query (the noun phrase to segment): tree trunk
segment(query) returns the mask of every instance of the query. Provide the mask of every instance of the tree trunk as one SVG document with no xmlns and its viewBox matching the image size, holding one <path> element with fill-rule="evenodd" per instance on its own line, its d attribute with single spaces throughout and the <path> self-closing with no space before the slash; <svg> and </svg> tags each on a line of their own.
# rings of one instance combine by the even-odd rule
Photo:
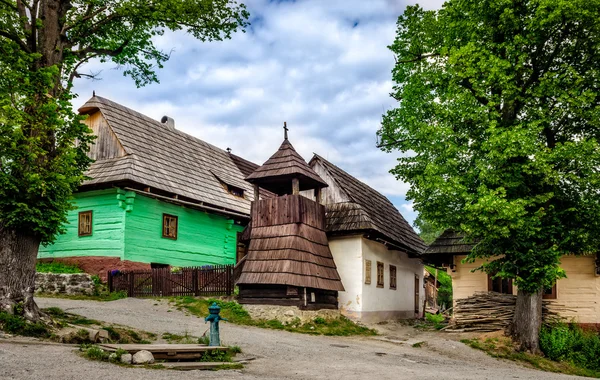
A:
<svg viewBox="0 0 600 380">
<path fill-rule="evenodd" d="M 540 289 L 537 293 L 531 294 L 526 293 L 522 290 L 518 291 L 513 321 L 511 328 L 511 334 L 513 338 L 518 344 L 521 351 L 527 351 L 537 355 L 540 352 L 539 347 L 539 337 L 542 321 L 542 290 Z"/>
<path fill-rule="evenodd" d="M 34 300 L 35 278 L 36 271 L 35 269 L 40 239 L 34 235 L 23 232 L 10 229 L 6 229 L 0 226 L 0 310 L 13 314 L 18 314 L 32 321 L 36 321 L 40 319 L 41 314 Z"/>
</svg>

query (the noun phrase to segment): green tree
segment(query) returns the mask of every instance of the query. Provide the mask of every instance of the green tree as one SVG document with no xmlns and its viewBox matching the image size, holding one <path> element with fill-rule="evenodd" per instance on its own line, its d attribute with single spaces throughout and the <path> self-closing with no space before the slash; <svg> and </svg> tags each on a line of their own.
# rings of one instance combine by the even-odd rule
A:
<svg viewBox="0 0 600 380">
<path fill-rule="evenodd" d="M 248 13 L 243 5 L 229 0 L 0 0 L 0 309 L 11 313 L 18 311 L 31 320 L 39 319 L 40 314 L 33 297 L 36 258 L 39 245 L 51 243 L 66 221 L 66 212 L 72 208 L 71 197 L 84 178 L 84 173 L 90 162 L 86 155 L 89 145 L 93 140 L 89 130 L 71 108 L 73 79 L 95 75 L 81 72 L 82 65 L 93 59 L 117 64 L 139 86 L 158 81 L 155 72 L 170 57 L 154 45 L 154 40 L 168 30 L 183 30 L 202 41 L 221 40 L 247 25 Z"/>
<path fill-rule="evenodd" d="M 379 134 L 383 149 L 406 152 L 392 171 L 398 178 L 413 185 L 407 195 L 422 216 L 440 226 L 454 228 L 478 243 L 468 258 L 496 259 L 481 269 L 505 278 L 512 278 L 518 287 L 517 305 L 511 333 L 522 349 L 537 352 L 541 315 L 542 290 L 566 275 L 559 265 L 561 255 L 595 253 L 600 247 L 600 96 L 600 0 L 449 0 L 439 11 L 425 11 L 418 6 L 410 6 L 398 20 L 396 39 L 390 47 L 398 61 L 393 71 L 394 88 L 392 94 L 399 106 L 386 113 Z"/>
<path fill-rule="evenodd" d="M 423 240 L 426 244 L 431 244 L 438 237 L 439 237 L 444 230 L 442 228 L 438 228 L 434 225 L 428 220 L 419 215 L 415 220 L 413 224 L 414 227 L 418 228 L 419 232 L 419 235 Z"/>
</svg>

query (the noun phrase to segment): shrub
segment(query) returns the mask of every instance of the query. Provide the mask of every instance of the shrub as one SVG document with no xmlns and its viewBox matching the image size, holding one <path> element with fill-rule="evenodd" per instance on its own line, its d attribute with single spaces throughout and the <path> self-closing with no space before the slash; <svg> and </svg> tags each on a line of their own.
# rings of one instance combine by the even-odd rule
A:
<svg viewBox="0 0 600 380">
<path fill-rule="evenodd" d="M 435 328 L 439 330 L 440 329 L 444 327 L 443 321 L 444 323 L 445 319 L 444 315 L 438 314 L 436 314 L 426 313 L 426 321 L 434 325 Z"/>
<path fill-rule="evenodd" d="M 83 353 L 83 356 L 91 360 L 104 361 L 108 361 L 108 358 L 110 354 L 99 347 L 94 345 L 89 346 L 87 345 L 82 345 L 80 349 Z"/>
<path fill-rule="evenodd" d="M 540 347 L 543 353 L 550 359 L 556 361 L 567 361 L 579 367 L 597 371 L 600 371 L 600 334 L 590 331 L 585 331 L 576 324 L 557 324 L 549 327 L 543 327 L 540 333 Z"/>
</svg>

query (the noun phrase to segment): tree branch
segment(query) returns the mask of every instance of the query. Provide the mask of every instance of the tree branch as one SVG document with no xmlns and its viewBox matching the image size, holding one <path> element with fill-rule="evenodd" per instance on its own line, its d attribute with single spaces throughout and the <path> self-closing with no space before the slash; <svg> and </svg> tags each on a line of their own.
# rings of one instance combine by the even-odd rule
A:
<svg viewBox="0 0 600 380">
<path fill-rule="evenodd" d="M 467 79 L 466 78 L 459 82 L 459 85 L 466 89 L 470 91 L 471 93 L 478 102 L 483 105 L 486 106 L 488 105 L 489 101 L 488 99 L 477 94 L 477 93 L 473 87 L 472 83 Z"/>
<path fill-rule="evenodd" d="M 416 55 L 414 59 L 412 59 L 396 61 L 396 63 L 410 63 L 420 61 L 426 58 L 437 56 L 441 56 L 439 55 L 441 54 L 433 52 L 435 53 L 420 54 Z"/>
<path fill-rule="evenodd" d="M 11 2 L 7 0 L 0 0 L 0 4 L 4 4 L 11 8 L 11 10 L 18 12 L 19 11 L 17 7 Z"/>
<path fill-rule="evenodd" d="M 18 36 L 11 34 L 8 32 L 4 30 L 0 30 L 0 36 L 7 38 L 18 44 L 21 48 L 23 50 L 28 53 L 31 53 L 31 51 L 27 45 L 27 44 L 22 41 Z"/>
<path fill-rule="evenodd" d="M 89 46 L 83 49 L 74 52 L 75 56 L 81 59 L 87 58 L 88 54 L 92 54 L 98 56 L 104 55 L 113 57 L 119 55 L 130 42 L 130 39 L 126 39 L 120 46 L 115 49 L 100 49 Z"/>
<path fill-rule="evenodd" d="M 84 15 L 81 20 L 79 20 L 73 24 L 69 25 L 65 24 L 61 32 L 63 35 L 69 30 L 95 17 L 109 8 L 105 6 L 100 8 L 96 11 L 92 12 L 93 7 L 92 4 L 89 4 L 87 9 Z"/>
</svg>

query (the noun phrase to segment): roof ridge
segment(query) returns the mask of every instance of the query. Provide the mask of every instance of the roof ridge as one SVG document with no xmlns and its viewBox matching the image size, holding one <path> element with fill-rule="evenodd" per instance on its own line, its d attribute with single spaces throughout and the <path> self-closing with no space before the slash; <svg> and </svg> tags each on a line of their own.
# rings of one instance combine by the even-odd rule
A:
<svg viewBox="0 0 600 380">
<path fill-rule="evenodd" d="M 141 118 L 159 125 L 162 128 L 166 131 L 189 137 L 198 142 L 202 143 L 206 145 L 210 148 L 215 149 L 221 152 L 226 153 L 230 153 L 223 149 L 222 149 L 210 143 L 195 136 L 185 132 L 176 128 L 170 129 L 165 127 L 160 121 L 140 112 L 116 102 L 107 98 L 96 95 L 95 98 L 101 99 L 101 105 L 105 101 L 111 106 L 116 106 L 116 108 L 121 108 L 134 115 Z M 83 108 L 86 104 L 94 99 L 92 96 L 81 108 Z"/>
</svg>

